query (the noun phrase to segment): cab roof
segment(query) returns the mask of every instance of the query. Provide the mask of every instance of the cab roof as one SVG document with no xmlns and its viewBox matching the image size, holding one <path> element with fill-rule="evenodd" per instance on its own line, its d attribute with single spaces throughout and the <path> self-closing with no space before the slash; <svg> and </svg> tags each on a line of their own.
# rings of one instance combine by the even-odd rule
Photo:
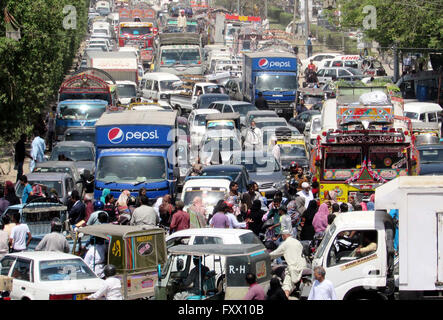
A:
<svg viewBox="0 0 443 320">
<path fill-rule="evenodd" d="M 174 126 L 176 121 L 177 111 L 166 112 L 158 111 L 154 111 L 150 112 L 134 110 L 124 110 L 126 111 L 104 113 L 96 123 L 96 127 L 100 126 L 117 125 L 157 125 Z"/>
<path fill-rule="evenodd" d="M 233 256 L 237 255 L 239 256 L 252 254 L 257 252 L 261 252 L 265 253 L 265 249 L 262 245 L 256 244 L 243 244 L 240 246 L 237 244 L 218 244 L 212 245 L 180 245 L 174 246 L 168 249 L 170 253 L 175 254 L 182 254 L 198 256 L 211 255 L 229 256 Z"/>
<path fill-rule="evenodd" d="M 165 232 L 162 228 L 145 226 L 142 225 L 138 226 L 116 225 L 110 224 L 101 224 L 99 225 L 93 225 L 80 228 L 79 231 L 85 234 L 96 236 L 102 238 L 107 238 L 110 236 L 119 236 L 123 238 L 141 235 L 142 234 L 150 233 L 152 234 Z"/>
</svg>

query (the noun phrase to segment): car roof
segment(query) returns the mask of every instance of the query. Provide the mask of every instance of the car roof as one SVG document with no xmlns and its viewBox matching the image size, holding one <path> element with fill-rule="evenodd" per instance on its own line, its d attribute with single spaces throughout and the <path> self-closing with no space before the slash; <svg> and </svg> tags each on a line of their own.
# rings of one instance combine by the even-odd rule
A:
<svg viewBox="0 0 443 320">
<path fill-rule="evenodd" d="M 202 169 L 202 171 L 210 172 L 222 170 L 237 171 L 241 171 L 245 168 L 244 167 L 243 165 L 210 165 L 208 166 L 204 166 Z"/>
<path fill-rule="evenodd" d="M 76 147 L 85 146 L 94 148 L 94 144 L 92 142 L 86 141 L 59 141 L 55 146 L 55 147 L 59 146 L 63 146 Z"/>
<path fill-rule="evenodd" d="M 192 235 L 215 236 L 231 235 L 235 235 L 239 236 L 253 231 L 246 229 L 236 229 L 224 228 L 226 229 L 218 228 L 190 228 L 192 229 L 188 229 L 175 232 L 167 237 L 167 240 L 171 238 L 176 237 Z"/>
<path fill-rule="evenodd" d="M 174 246 L 168 249 L 170 253 L 175 254 L 200 255 L 219 255 L 223 256 L 244 255 L 248 255 L 259 251 L 264 253 L 265 246 L 258 244 L 243 244 L 240 246 L 237 244 L 212 244 L 210 245 L 180 245 Z"/>
<path fill-rule="evenodd" d="M 225 94 L 215 93 L 205 93 L 207 94 L 202 94 L 198 97 L 200 98 L 205 97 L 219 97 L 224 99 L 225 98 L 229 99 L 229 95 Z"/>
<path fill-rule="evenodd" d="M 117 86 L 119 84 L 127 84 L 137 86 L 137 85 L 134 81 L 122 80 L 117 80 L 116 82 Z"/>
<path fill-rule="evenodd" d="M 143 79 L 152 79 L 160 81 L 165 80 L 175 80 L 179 81 L 180 79 L 179 77 L 173 74 L 164 72 L 146 72 L 143 77 Z"/>
<path fill-rule="evenodd" d="M 272 110 L 252 110 L 247 112 L 247 115 L 264 114 L 276 114 L 278 116 L 276 112 Z"/>
<path fill-rule="evenodd" d="M 209 114 L 220 113 L 220 111 L 216 109 L 196 109 L 192 111 L 197 115 L 202 114 Z"/>
<path fill-rule="evenodd" d="M 439 105 L 435 103 L 423 102 L 409 102 L 404 104 L 404 111 L 407 112 L 414 112 L 418 113 L 429 112 L 438 112 L 442 111 L 442 107 Z"/>
<path fill-rule="evenodd" d="M 37 169 L 38 168 L 55 167 L 61 168 L 66 167 L 71 167 L 75 169 L 77 168 L 77 167 L 74 161 L 43 161 L 45 162 L 40 162 L 36 164 Z"/>
<path fill-rule="evenodd" d="M 232 180 L 230 179 L 225 178 L 225 179 L 220 176 L 219 175 L 216 179 L 210 176 L 198 176 L 199 178 L 197 179 L 193 178 L 195 179 L 186 180 L 183 186 L 183 190 L 185 191 L 189 187 L 193 188 L 198 187 L 223 187 L 227 189 L 225 190 L 229 190 L 229 186 Z"/>
<path fill-rule="evenodd" d="M 47 181 L 58 180 L 62 180 L 66 177 L 71 177 L 71 175 L 65 172 L 34 172 L 26 175 L 28 181 L 39 180 L 44 180 L 42 181 L 49 180 Z"/>
<path fill-rule="evenodd" d="M 235 130 L 223 129 L 221 130 L 207 130 L 204 137 L 205 138 L 209 137 L 210 138 L 214 138 L 218 137 L 223 138 L 234 138 L 238 140 L 238 139 L 234 131 Z"/>
<path fill-rule="evenodd" d="M 278 117 L 261 117 L 257 118 L 254 118 L 254 120 L 257 124 L 257 122 L 262 122 L 275 121 L 277 119 L 281 122 L 287 122 L 284 118 Z"/>
<path fill-rule="evenodd" d="M 80 257 L 72 254 L 65 253 L 53 251 L 25 251 L 23 252 L 9 253 L 8 256 L 20 257 L 34 260 L 43 261 L 49 260 L 68 259 L 81 259 Z"/>
<path fill-rule="evenodd" d="M 230 100 L 223 100 L 221 101 L 217 101 L 217 103 L 223 103 L 228 104 L 233 106 L 238 105 L 253 105 L 249 102 L 244 101 Z"/>
</svg>

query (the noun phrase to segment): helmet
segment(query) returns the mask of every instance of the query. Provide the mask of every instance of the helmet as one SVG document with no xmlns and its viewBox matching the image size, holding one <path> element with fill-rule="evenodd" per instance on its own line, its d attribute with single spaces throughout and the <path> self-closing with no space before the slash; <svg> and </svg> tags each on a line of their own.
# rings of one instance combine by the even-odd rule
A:
<svg viewBox="0 0 443 320">
<path fill-rule="evenodd" d="M 294 161 L 292 161 L 290 165 L 290 167 L 291 171 L 292 169 L 296 169 L 298 166 L 298 164 Z"/>
<path fill-rule="evenodd" d="M 95 201 L 94 204 L 94 211 L 103 210 L 104 208 L 104 204 L 103 202 L 98 200 L 99 201 Z"/>
<path fill-rule="evenodd" d="M 109 264 L 104 267 L 104 273 L 105 277 L 110 277 L 115 275 L 116 273 L 116 269 L 114 265 L 110 264 Z"/>
<path fill-rule="evenodd" d="M 56 217 L 51 220 L 51 232 L 55 231 L 56 232 L 61 232 L 62 230 L 62 224 L 61 220 L 57 217 Z"/>
</svg>

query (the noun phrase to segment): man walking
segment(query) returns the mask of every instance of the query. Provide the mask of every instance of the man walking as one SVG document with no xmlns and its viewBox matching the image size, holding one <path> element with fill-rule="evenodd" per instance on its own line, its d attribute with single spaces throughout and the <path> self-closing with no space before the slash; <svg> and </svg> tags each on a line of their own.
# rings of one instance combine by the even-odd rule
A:
<svg viewBox="0 0 443 320">
<path fill-rule="evenodd" d="M 47 115 L 46 119 L 47 131 L 47 140 L 48 148 L 49 152 L 52 152 L 52 148 L 55 135 L 55 131 L 56 113 L 56 108 L 55 105 Z"/>
<path fill-rule="evenodd" d="M 263 146 L 263 135 L 261 129 L 257 127 L 255 121 L 251 121 L 251 126 L 247 129 L 244 145 L 244 147 L 246 151 L 251 150 L 261 150 Z"/>
<path fill-rule="evenodd" d="M 30 172 L 32 172 L 35 167 L 36 163 L 44 162 L 44 153 L 46 149 L 46 145 L 44 139 L 40 136 L 43 134 L 39 131 L 37 129 L 34 133 L 35 137 L 31 145 L 31 157 L 32 159 L 30 163 Z"/>
<path fill-rule="evenodd" d="M 69 253 L 70 248 L 67 239 L 61 234 L 62 228 L 62 224 L 59 218 L 55 217 L 51 222 L 51 233 L 45 235 L 39 243 L 35 249 L 35 251 L 56 251 L 60 252 Z"/>
<path fill-rule="evenodd" d="M 260 110 L 267 110 L 269 109 L 268 104 L 265 98 L 263 97 L 263 93 L 261 92 L 258 93 L 258 97 L 255 101 L 255 106 Z"/>
<path fill-rule="evenodd" d="M 28 198 L 33 195 L 33 191 L 31 186 L 28 182 L 28 180 L 26 176 L 24 175 L 19 178 L 20 182 L 20 183 L 23 187 L 22 201 L 22 205 L 23 204 L 27 203 Z"/>
<path fill-rule="evenodd" d="M 71 198 L 70 200 L 73 205 L 72 206 L 69 212 L 69 220 L 70 224 L 74 227 L 81 221 L 85 219 L 86 212 L 86 208 L 83 202 L 81 201 L 79 193 L 77 190 L 73 190 L 71 194 Z"/>
<path fill-rule="evenodd" d="M 285 275 L 283 285 L 283 290 L 288 298 L 290 294 L 300 280 L 301 278 L 302 272 L 306 267 L 306 261 L 302 254 L 303 250 L 302 244 L 297 240 L 293 238 L 288 230 L 283 230 L 281 234 L 283 241 L 279 247 L 275 250 L 270 253 L 271 260 L 279 257 L 284 256 L 287 266 L 285 271 Z"/>
<path fill-rule="evenodd" d="M 308 300 L 337 300 L 336 294 L 335 290 L 331 281 L 324 278 L 326 273 L 323 267 L 317 266 L 314 270 L 314 276 L 315 280 L 308 296 Z"/>
<path fill-rule="evenodd" d="M 185 205 L 183 201 L 177 201 L 176 203 L 176 207 L 177 211 L 174 213 L 170 226 L 170 234 L 177 231 L 188 229 L 190 228 L 190 215 L 186 211 L 182 211 Z"/>
<path fill-rule="evenodd" d="M 256 279 L 256 275 L 251 273 L 247 273 L 246 277 L 246 281 L 249 285 L 249 287 L 248 291 L 243 300 L 265 300 L 265 293 L 263 287 L 257 283 Z"/>
<path fill-rule="evenodd" d="M 12 229 L 11 234 L 9 239 L 9 243 L 13 250 L 13 252 L 20 252 L 25 250 L 29 245 L 31 241 L 32 237 L 31 233 L 27 224 L 20 224 L 20 217 L 21 217 L 19 212 L 14 212 L 13 217 L 13 221 L 16 225 Z M 27 236 L 27 241 L 26 239 Z"/>
<path fill-rule="evenodd" d="M 141 206 L 135 209 L 130 220 L 130 225 L 146 225 L 154 227 L 158 224 L 160 220 L 159 217 L 155 211 L 152 207 L 148 206 L 149 202 L 149 198 L 145 195 L 141 195 L 140 200 Z"/>
<path fill-rule="evenodd" d="M 25 134 L 22 134 L 19 141 L 15 144 L 15 168 L 17 172 L 16 182 L 18 182 L 20 177 L 23 175 L 23 167 L 24 161 L 26 156 L 31 157 L 28 153 L 26 153 L 25 145 L 27 137 Z"/>
<path fill-rule="evenodd" d="M 303 189 L 296 194 L 306 199 L 305 200 L 305 208 L 307 208 L 311 200 L 314 200 L 314 197 L 312 191 L 310 190 L 310 186 L 308 182 L 303 182 L 301 186 L 302 188 Z"/>
</svg>

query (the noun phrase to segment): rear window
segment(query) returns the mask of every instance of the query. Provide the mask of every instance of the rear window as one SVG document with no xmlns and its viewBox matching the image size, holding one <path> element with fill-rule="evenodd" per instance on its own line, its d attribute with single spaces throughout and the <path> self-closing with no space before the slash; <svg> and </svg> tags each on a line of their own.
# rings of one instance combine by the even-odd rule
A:
<svg viewBox="0 0 443 320">
<path fill-rule="evenodd" d="M 240 236 L 239 235 L 240 242 L 243 244 L 262 244 L 262 243 L 258 237 L 252 232 L 249 232 L 244 234 Z"/>
<path fill-rule="evenodd" d="M 89 267 L 80 259 L 67 259 L 63 260 L 43 261 L 39 263 L 40 273 L 40 281 L 56 281 L 65 280 L 63 281 L 71 280 L 96 279 L 97 277 Z"/>
</svg>

